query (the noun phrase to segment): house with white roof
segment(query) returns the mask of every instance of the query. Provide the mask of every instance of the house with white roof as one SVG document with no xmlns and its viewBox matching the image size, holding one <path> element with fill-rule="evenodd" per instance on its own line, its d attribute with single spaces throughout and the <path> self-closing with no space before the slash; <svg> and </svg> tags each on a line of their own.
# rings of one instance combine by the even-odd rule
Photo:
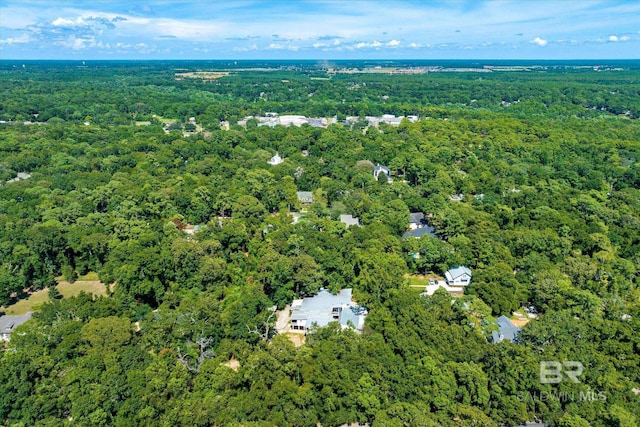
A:
<svg viewBox="0 0 640 427">
<path fill-rule="evenodd" d="M 269 161 L 268 159 L 268 164 L 273 165 L 273 166 L 278 165 L 284 162 L 284 159 L 280 157 L 278 153 L 276 151 L 276 153 Z"/>
<path fill-rule="evenodd" d="M 290 331 L 298 331 L 306 333 L 310 327 L 314 326 L 321 327 L 327 326 L 330 322 L 338 322 L 343 329 L 351 328 L 358 332 L 362 331 L 367 313 L 367 309 L 352 301 L 352 289 L 343 289 L 335 295 L 325 289 L 321 289 L 317 295 L 302 299 L 294 300 L 291 305 L 291 310 Z"/>
<path fill-rule="evenodd" d="M 458 266 L 460 267 L 453 268 L 445 272 L 445 277 L 446 281 L 449 286 L 468 286 L 471 280 L 472 273 L 470 269 L 464 266 Z"/>
<path fill-rule="evenodd" d="M 353 217 L 352 215 L 342 214 L 340 216 L 340 221 L 345 224 L 347 228 L 351 226 L 360 226 L 360 221 L 358 217 Z"/>
</svg>

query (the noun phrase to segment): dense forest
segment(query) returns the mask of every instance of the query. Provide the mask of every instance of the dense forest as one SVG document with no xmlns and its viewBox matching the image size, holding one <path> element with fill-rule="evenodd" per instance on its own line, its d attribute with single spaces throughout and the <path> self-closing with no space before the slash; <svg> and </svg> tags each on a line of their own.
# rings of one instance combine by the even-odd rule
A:
<svg viewBox="0 0 640 427">
<path fill-rule="evenodd" d="M 195 62 L 4 62 L 0 62 L 0 311 L 31 293 L 93 272 L 109 287 L 108 296 L 53 297 L 0 348 L 0 424 L 21 426 L 88 425 L 265 425 L 336 426 L 352 422 L 377 426 L 500 426 L 539 420 L 557 427 L 640 425 L 640 71 L 637 62 L 620 69 L 550 66 L 533 71 L 394 75 L 368 73 L 330 74 L 314 64 L 275 64 L 268 69 Z M 369 311 L 362 335 L 334 324 L 311 332 L 301 347 L 274 331 L 273 305 L 281 309 L 295 298 L 313 296 L 323 287 L 334 292 L 348 287 Z M 384 114 L 419 115 L 420 121 L 378 126 L 333 124 L 325 128 L 237 126 L 238 119 L 268 112 L 338 118 Z M 440 274 L 461 264 L 473 270 L 473 281 L 462 297 L 452 298 L 445 290 L 424 297 L 408 282 L 419 275 Z M 516 341 L 494 344 L 488 339 L 495 319 L 525 306 L 535 307 L 539 316 L 524 326 Z M 544 361 L 578 361 L 585 367 L 579 382 L 542 383 L 539 364 Z M 425 212 L 437 235 L 404 239 L 410 212 Z M 176 78 L 176 72 L 228 70 L 216 79 Z M 374 164 L 388 165 L 394 182 L 373 178 Z M 347 227 L 338 219 L 342 213 L 360 217 L 361 227 Z M 295 192 L 313 191 L 314 202 L 303 207 Z M 274 166 L 266 163 L 277 151 L 286 161 Z M 199 131 L 184 133 L 191 117 Z M 305 217 L 294 223 L 291 213 L 303 210 Z M 184 233 L 189 225 L 198 225 L 198 233 Z"/>
</svg>

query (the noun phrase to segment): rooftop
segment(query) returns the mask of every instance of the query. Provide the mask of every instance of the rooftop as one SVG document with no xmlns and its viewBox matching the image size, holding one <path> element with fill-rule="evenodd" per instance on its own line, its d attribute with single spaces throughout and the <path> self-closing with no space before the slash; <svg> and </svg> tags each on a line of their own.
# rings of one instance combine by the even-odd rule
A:
<svg viewBox="0 0 640 427">
<path fill-rule="evenodd" d="M 10 335 L 15 328 L 23 324 L 32 318 L 32 313 L 28 313 L 23 315 L 5 315 L 0 317 L 0 335 L 6 336 L 5 339 L 8 339 L 8 335 Z"/>
<path fill-rule="evenodd" d="M 453 268 L 449 270 L 445 273 L 445 276 L 448 281 L 453 281 L 459 277 L 465 274 L 469 275 L 470 276 L 472 275 L 471 271 L 468 267 L 462 266 L 458 266 L 460 267 Z"/>
<path fill-rule="evenodd" d="M 351 215 L 343 214 L 341 215 L 340 216 L 340 221 L 344 223 L 347 227 L 352 226 L 352 225 L 359 226 L 360 224 L 359 218 L 355 217 L 355 218 Z"/>
<path fill-rule="evenodd" d="M 317 295 L 299 300 L 294 300 L 291 306 L 291 321 L 297 325 L 304 327 L 305 330 L 314 325 L 321 327 L 328 325 L 331 322 L 337 321 L 343 327 L 352 326 L 357 329 L 361 329 L 367 313 L 366 309 L 357 305 L 352 299 L 352 289 L 344 289 L 334 295 L 327 290 L 321 289 Z"/>
<path fill-rule="evenodd" d="M 514 341 L 521 329 L 513 324 L 509 318 L 503 315 L 498 318 L 496 322 L 498 326 L 499 330 L 492 332 L 492 343 L 498 343 L 504 340 Z"/>
<path fill-rule="evenodd" d="M 429 226 L 423 226 L 425 227 L 415 229 L 415 230 L 408 231 L 403 234 L 403 238 L 408 238 L 410 237 L 419 238 L 425 235 L 428 235 L 433 237 L 437 237 L 435 233 L 436 230 L 435 227 Z"/>
</svg>

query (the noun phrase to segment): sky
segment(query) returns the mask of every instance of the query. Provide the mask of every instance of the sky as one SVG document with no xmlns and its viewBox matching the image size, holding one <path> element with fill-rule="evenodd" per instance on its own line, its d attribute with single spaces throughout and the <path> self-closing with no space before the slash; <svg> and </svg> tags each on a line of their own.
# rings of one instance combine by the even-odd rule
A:
<svg viewBox="0 0 640 427">
<path fill-rule="evenodd" d="M 209 1 L 115 0 L 0 0 L 0 59 L 346 59 L 638 59 L 640 55 L 640 1 L 636 0 L 496 0 L 449 1 L 361 0 L 213 0 Z"/>
</svg>

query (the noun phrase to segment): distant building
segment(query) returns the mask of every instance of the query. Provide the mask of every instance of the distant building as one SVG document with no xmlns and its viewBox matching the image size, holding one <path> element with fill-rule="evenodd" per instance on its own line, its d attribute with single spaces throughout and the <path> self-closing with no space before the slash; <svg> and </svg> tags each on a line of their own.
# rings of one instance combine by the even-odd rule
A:
<svg viewBox="0 0 640 427">
<path fill-rule="evenodd" d="M 412 237 L 416 238 L 420 238 L 425 235 L 428 235 L 432 237 L 437 237 L 435 233 L 436 231 L 435 227 L 429 226 L 426 226 L 419 228 L 408 231 L 404 233 L 402 237 L 404 238 L 408 238 Z"/>
<path fill-rule="evenodd" d="M 340 214 L 340 221 L 345 224 L 347 228 L 351 226 L 360 226 L 360 223 L 359 218 L 355 217 L 351 216 L 353 215 L 342 214 L 341 216 Z"/>
<path fill-rule="evenodd" d="M 184 227 L 183 231 L 184 233 L 192 235 L 200 231 L 200 226 L 198 225 L 194 225 L 188 224 Z"/>
<path fill-rule="evenodd" d="M 313 198 L 313 193 L 309 191 L 300 191 L 296 192 L 298 200 L 303 204 L 309 204 L 313 203 L 314 199 Z"/>
<path fill-rule="evenodd" d="M 24 315 L 5 315 L 0 317 L 0 341 L 4 341 L 9 342 L 11 334 L 15 328 L 23 324 L 32 318 L 32 313 L 28 313 Z"/>
<path fill-rule="evenodd" d="M 301 115 L 281 115 L 280 117 L 279 115 L 279 120 L 278 124 L 285 126 L 295 126 L 299 127 L 303 124 L 308 123 L 308 119 L 305 116 Z"/>
<path fill-rule="evenodd" d="M 338 322 L 343 329 L 352 328 L 359 332 L 362 331 L 367 313 L 366 308 L 360 306 L 356 303 L 352 301 L 352 289 L 343 289 L 338 294 L 334 295 L 327 290 L 321 289 L 317 295 L 299 300 L 294 300 L 291 305 L 291 313 L 290 330 L 295 331 L 306 331 L 313 326 L 323 327 L 332 322 Z"/>
<path fill-rule="evenodd" d="M 269 161 L 268 159 L 268 164 L 273 165 L 278 165 L 284 162 L 284 159 L 280 157 L 278 153 L 276 151 L 276 153 Z"/>
<path fill-rule="evenodd" d="M 498 343 L 504 340 L 512 341 L 513 342 L 519 333 L 521 329 L 513 324 L 511 320 L 503 315 L 498 318 L 496 322 L 498 327 L 498 331 L 493 331 L 491 341 L 493 343 Z"/>
<path fill-rule="evenodd" d="M 297 224 L 300 220 L 300 219 L 304 218 L 304 215 L 300 213 L 294 212 L 292 212 L 288 214 L 292 216 L 292 220 L 291 224 Z"/>
<path fill-rule="evenodd" d="M 396 117 L 395 115 L 387 114 L 383 114 L 379 121 L 381 123 L 385 123 L 394 126 L 399 126 L 402 121 L 404 117 L 405 116 Z"/>
<path fill-rule="evenodd" d="M 386 175 L 387 180 L 390 182 L 392 181 L 390 169 L 385 166 L 378 164 L 374 167 L 373 174 L 375 179 L 377 180 L 379 179 L 379 175 L 382 174 Z"/>
<path fill-rule="evenodd" d="M 31 178 L 31 175 L 28 173 L 19 172 L 16 177 L 11 179 L 7 181 L 7 183 L 11 183 L 20 181 L 21 180 L 25 180 Z"/>
<path fill-rule="evenodd" d="M 428 225 L 423 212 L 414 212 L 410 214 L 409 227 L 411 230 L 415 230 L 421 228 L 422 228 Z"/>
<path fill-rule="evenodd" d="M 472 273 L 470 269 L 464 266 L 460 266 L 449 270 L 445 273 L 445 277 L 446 281 L 449 286 L 468 286 L 471 280 Z"/>
<path fill-rule="evenodd" d="M 322 128 L 326 128 L 328 126 L 328 122 L 326 118 L 308 118 L 307 123 L 312 127 Z"/>
</svg>

